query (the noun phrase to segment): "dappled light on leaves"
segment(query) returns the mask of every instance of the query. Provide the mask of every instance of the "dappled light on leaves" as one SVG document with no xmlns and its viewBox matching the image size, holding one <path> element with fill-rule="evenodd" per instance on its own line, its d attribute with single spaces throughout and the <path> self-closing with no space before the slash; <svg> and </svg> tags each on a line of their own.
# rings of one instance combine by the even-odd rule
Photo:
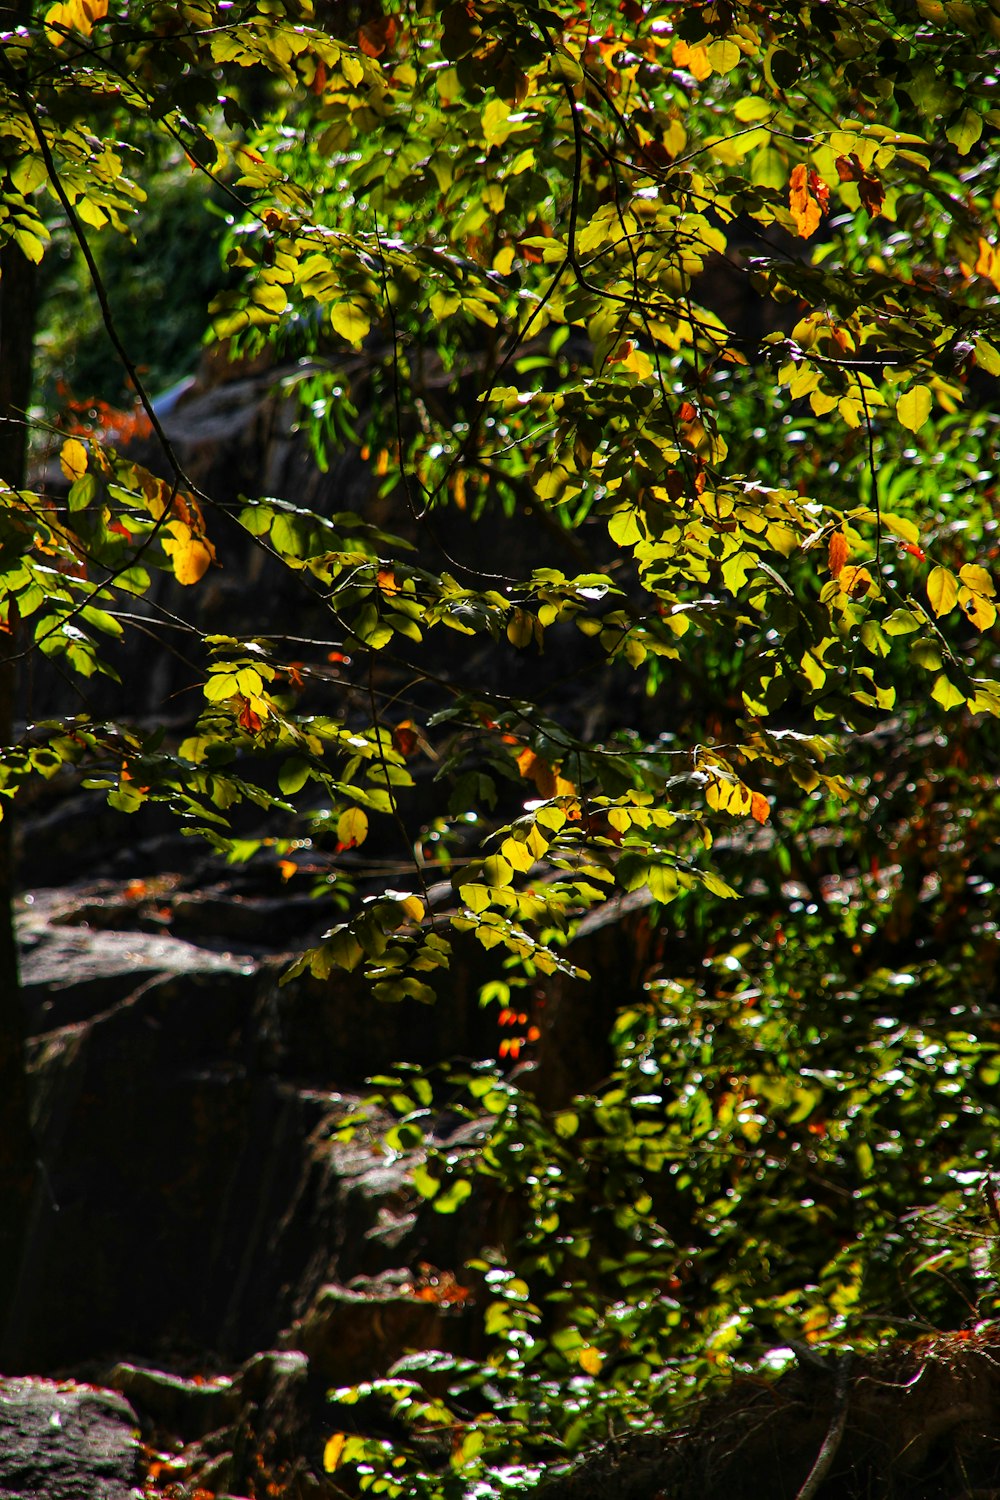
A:
<svg viewBox="0 0 1000 1500">
<path fill-rule="evenodd" d="M 135 411 L 73 402 L 35 422 L 32 484 L 5 483 L 0 511 L 0 611 L 6 645 L 80 684 L 82 704 L 12 735 L 0 761 L 4 806 L 36 782 L 77 781 L 139 818 L 157 803 L 232 865 L 259 858 L 283 899 L 316 899 L 315 938 L 283 977 L 403 1009 L 422 1048 L 434 999 L 460 991 L 488 1013 L 481 1057 L 375 1079 L 381 1114 L 364 1125 L 372 1159 L 403 1160 L 420 1210 L 498 1223 L 492 1242 L 468 1269 L 408 1268 L 406 1296 L 443 1314 L 475 1317 L 480 1359 L 412 1349 L 386 1377 L 336 1394 L 323 1463 L 346 1487 L 416 1499 L 500 1492 L 514 1452 L 530 1472 L 662 1418 L 677 1393 L 766 1366 L 767 1349 L 863 1345 L 914 1319 L 945 1328 L 997 1310 L 995 1279 L 972 1198 L 995 1145 L 998 1062 L 991 998 L 999 810 L 991 767 L 1000 701 L 996 624 L 997 157 L 988 8 L 924 3 L 897 17 L 870 7 L 606 3 L 549 10 L 515 0 L 349 14 L 292 0 L 263 7 L 70 0 L 5 38 L 16 89 L 3 97 L 2 243 L 35 266 L 53 252 L 90 280 Z M 98 241 L 143 239 L 161 158 L 223 199 L 204 382 L 267 389 L 232 475 L 212 494 L 209 438 L 181 452 L 114 320 L 122 288 L 102 283 Z M 133 635 L 176 664 L 162 721 L 90 709 L 94 682 L 111 689 Z M 365 1424 L 390 1410 L 392 1439 Z"/>
</svg>

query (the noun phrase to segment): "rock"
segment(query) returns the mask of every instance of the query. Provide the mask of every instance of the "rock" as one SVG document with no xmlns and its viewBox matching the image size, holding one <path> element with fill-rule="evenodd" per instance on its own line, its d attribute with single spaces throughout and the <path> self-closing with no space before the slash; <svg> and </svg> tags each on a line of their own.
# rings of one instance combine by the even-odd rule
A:
<svg viewBox="0 0 1000 1500">
<path fill-rule="evenodd" d="M 443 1309 L 434 1303 L 418 1298 L 407 1283 L 406 1273 L 384 1273 L 380 1276 L 357 1278 L 351 1286 L 332 1284 L 323 1286 L 303 1318 L 285 1335 L 283 1339 L 308 1356 L 311 1368 L 329 1384 L 343 1387 L 383 1376 L 403 1354 L 440 1346 Z"/>
<path fill-rule="evenodd" d="M 253 957 L 217 952 L 165 935 L 65 925 L 66 915 L 59 898 L 36 893 L 32 901 L 23 903 L 18 918 L 22 996 L 26 1007 L 29 1034 L 34 1036 L 81 1020 L 163 982 L 185 975 L 199 981 L 218 980 L 220 988 L 244 989 L 257 972 Z"/>
<path fill-rule="evenodd" d="M 0 1496 L 7 1500 L 141 1500 L 139 1484 L 140 1454 L 136 1433 L 138 1423 L 133 1409 L 116 1393 L 89 1387 L 34 1379 L 0 1380 Z"/>
<path fill-rule="evenodd" d="M 123 1362 L 116 1365 L 108 1377 L 108 1384 L 126 1398 L 137 1411 L 145 1435 L 156 1438 L 165 1432 L 186 1442 L 197 1440 L 236 1420 L 240 1409 L 240 1396 L 233 1377 L 217 1377 L 210 1380 L 188 1379 L 158 1370 Z"/>
</svg>

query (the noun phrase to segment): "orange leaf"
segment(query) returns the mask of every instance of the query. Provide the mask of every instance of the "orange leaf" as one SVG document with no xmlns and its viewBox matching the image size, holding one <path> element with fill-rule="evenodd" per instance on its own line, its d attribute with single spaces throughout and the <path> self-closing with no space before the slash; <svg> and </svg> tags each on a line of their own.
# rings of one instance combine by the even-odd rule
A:
<svg viewBox="0 0 1000 1500">
<path fill-rule="evenodd" d="M 809 190 L 807 168 L 801 163 L 793 168 L 789 185 L 789 206 L 798 234 L 803 238 L 809 238 L 819 226 L 822 216 L 822 211 L 819 203 Z"/>
<path fill-rule="evenodd" d="M 241 695 L 237 695 L 241 706 L 238 717 L 239 725 L 252 733 L 258 733 L 262 727 L 262 720 L 259 714 L 253 709 L 250 700 Z"/>
<path fill-rule="evenodd" d="M 532 778 L 542 798 L 549 799 L 559 794 L 559 779 L 545 760 L 539 758 L 538 764 Z"/>
<path fill-rule="evenodd" d="M 829 201 L 829 188 L 816 171 L 810 170 L 808 176 L 809 187 L 818 202 L 821 211 L 826 212 Z"/>
<path fill-rule="evenodd" d="M 881 211 L 885 195 L 884 188 L 879 178 L 874 173 L 864 173 L 858 181 L 859 197 L 870 218 L 878 216 Z"/>
<path fill-rule="evenodd" d="M 418 736 L 412 721 L 406 720 L 398 724 L 392 731 L 392 740 L 393 748 L 406 759 L 413 754 L 418 747 Z"/>
<path fill-rule="evenodd" d="M 359 29 L 358 36 L 359 48 L 363 54 L 372 58 L 380 57 L 386 50 L 391 48 L 395 39 L 397 26 L 396 19 L 392 15 L 376 18 L 368 22 Z"/>
<path fill-rule="evenodd" d="M 170 557 L 177 582 L 183 585 L 192 585 L 198 582 L 215 559 L 214 550 L 208 540 L 194 534 L 189 524 L 181 520 L 167 523 L 166 531 L 172 533 L 170 537 L 164 536 L 162 544 L 164 552 Z"/>
<path fill-rule="evenodd" d="M 873 584 L 873 579 L 868 569 L 862 566 L 851 566 L 843 569 L 839 578 L 841 590 L 852 598 L 856 599 L 866 596 Z"/>
<path fill-rule="evenodd" d="M 849 550 L 847 540 L 843 531 L 837 530 L 830 536 L 828 552 L 828 562 L 830 573 L 835 578 L 839 576 L 847 560 Z"/>
<path fill-rule="evenodd" d="M 282 859 L 277 862 L 279 872 L 284 883 L 290 880 L 297 872 L 297 866 L 293 860 Z"/>
<path fill-rule="evenodd" d="M 759 824 L 763 824 L 768 820 L 770 809 L 768 799 L 762 794 L 758 792 L 751 792 L 751 815 Z"/>
<path fill-rule="evenodd" d="M 537 758 L 534 752 L 528 747 L 524 747 L 516 758 L 516 762 L 521 775 L 527 779 L 531 778 L 533 768 Z"/>
</svg>

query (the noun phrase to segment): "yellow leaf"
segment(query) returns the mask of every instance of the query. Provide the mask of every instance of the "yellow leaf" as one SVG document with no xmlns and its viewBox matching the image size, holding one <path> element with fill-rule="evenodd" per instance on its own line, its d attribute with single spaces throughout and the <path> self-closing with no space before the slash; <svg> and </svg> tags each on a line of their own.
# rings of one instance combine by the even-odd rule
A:
<svg viewBox="0 0 1000 1500">
<path fill-rule="evenodd" d="M 176 579 L 181 584 L 187 586 L 193 585 L 200 581 L 213 560 L 213 551 L 206 541 L 193 535 L 189 527 L 180 522 L 171 522 L 167 529 L 173 533 L 173 538 L 163 537 L 163 550 L 170 557 Z"/>
<path fill-rule="evenodd" d="M 532 615 L 519 607 L 515 607 L 507 624 L 506 633 L 511 644 L 520 649 L 529 645 L 534 636 L 534 629 Z"/>
<path fill-rule="evenodd" d="M 474 882 L 460 886 L 459 891 L 460 898 L 466 907 L 475 914 L 481 913 L 488 908 L 490 901 L 490 892 L 488 887 L 478 882 Z"/>
<path fill-rule="evenodd" d="M 947 710 L 960 706 L 966 701 L 964 694 L 942 673 L 936 680 L 931 692 L 932 698 Z"/>
<path fill-rule="evenodd" d="M 490 887 L 505 887 L 511 883 L 513 875 L 511 864 L 501 855 L 493 855 L 484 860 L 483 867 L 484 878 Z"/>
<path fill-rule="evenodd" d="M 919 530 L 915 523 L 909 519 L 887 511 L 882 511 L 881 516 L 883 528 L 889 531 L 905 543 L 915 546 L 919 544 L 920 536 Z"/>
<path fill-rule="evenodd" d="M 588 1375 L 595 1376 L 599 1374 L 603 1365 L 603 1358 L 599 1351 L 588 1345 L 582 1348 L 578 1355 L 578 1362 L 580 1366 Z"/>
<path fill-rule="evenodd" d="M 353 807 L 344 811 L 339 817 L 337 827 L 337 835 L 338 843 L 346 848 L 355 847 L 363 843 L 368 833 L 368 819 L 366 814 L 361 808 Z"/>
<path fill-rule="evenodd" d="M 65 477 L 72 481 L 79 479 L 86 473 L 88 465 L 88 455 L 83 443 L 76 439 L 71 438 L 63 444 L 60 454 L 60 466 Z"/>
<path fill-rule="evenodd" d="M 340 302 L 331 307 L 330 319 L 333 329 L 356 348 L 370 331 L 370 320 L 366 312 L 353 303 L 347 302 Z"/>
<path fill-rule="evenodd" d="M 214 673 L 209 677 L 203 687 L 204 695 L 209 702 L 223 702 L 232 697 L 238 692 L 238 685 L 236 675 L 224 671 Z"/>
<path fill-rule="evenodd" d="M 236 674 L 237 690 L 248 697 L 260 695 L 263 691 L 263 682 L 259 673 L 253 668 L 242 668 Z"/>
<path fill-rule="evenodd" d="M 346 53 L 341 56 L 340 64 L 343 75 L 348 84 L 353 87 L 362 81 L 364 74 L 364 66 L 357 58 Z"/>
<path fill-rule="evenodd" d="M 347 1441 L 347 1434 L 340 1432 L 332 1435 L 327 1441 L 324 1448 L 323 1461 L 324 1471 L 333 1473 L 337 1468 Z"/>
<path fill-rule="evenodd" d="M 45 16 L 46 32 L 48 40 L 56 46 L 62 45 L 66 30 L 74 30 L 85 36 L 90 36 L 94 23 L 106 15 L 108 6 L 108 0 L 66 0 L 66 3 L 56 4 L 50 7 Z"/>
<path fill-rule="evenodd" d="M 996 588 L 988 571 L 979 565 L 967 564 L 961 567 L 959 573 L 960 580 L 967 588 L 977 593 L 993 597 L 996 593 Z"/>
<path fill-rule="evenodd" d="M 515 838 L 509 838 L 504 840 L 501 846 L 501 852 L 504 858 L 514 870 L 525 872 L 529 871 L 535 862 L 535 857 L 528 845 L 528 843 Z"/>
<path fill-rule="evenodd" d="M 959 591 L 958 598 L 960 606 L 969 621 L 981 632 L 991 628 L 996 619 L 997 611 L 993 601 L 985 595 L 963 586 Z"/>
<path fill-rule="evenodd" d="M 958 584 L 953 574 L 947 569 L 941 566 L 935 566 L 928 577 L 926 586 L 929 601 L 937 617 L 948 613 L 954 606 L 958 597 Z"/>
<path fill-rule="evenodd" d="M 902 426 L 915 433 L 923 426 L 930 414 L 932 406 L 932 392 L 927 386 L 918 385 L 913 387 L 899 398 L 896 405 L 896 414 Z"/>
<path fill-rule="evenodd" d="M 741 816 L 750 810 L 752 798 L 749 790 L 739 779 L 726 777 L 712 780 L 705 792 L 706 801 L 713 810 L 727 812 L 734 816 Z"/>
<path fill-rule="evenodd" d="M 976 339 L 976 363 L 978 367 L 988 374 L 993 376 L 1000 375 L 1000 351 L 981 337 Z"/>
<path fill-rule="evenodd" d="M 742 55 L 739 47 L 736 42 L 730 39 L 720 39 L 709 44 L 706 50 L 708 60 L 715 73 L 726 74 L 732 71 L 738 64 Z"/>
<path fill-rule="evenodd" d="M 400 903 L 404 911 L 411 921 L 418 923 L 423 920 L 425 913 L 424 903 L 417 896 L 408 895 Z"/>
</svg>

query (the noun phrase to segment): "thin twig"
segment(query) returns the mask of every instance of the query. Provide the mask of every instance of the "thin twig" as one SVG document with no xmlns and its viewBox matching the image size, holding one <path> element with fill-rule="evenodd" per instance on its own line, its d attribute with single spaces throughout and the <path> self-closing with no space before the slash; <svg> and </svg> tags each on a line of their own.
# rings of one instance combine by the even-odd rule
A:
<svg viewBox="0 0 1000 1500">
<path fill-rule="evenodd" d="M 850 1379 L 853 1356 L 850 1351 L 841 1356 L 838 1366 L 834 1394 L 833 1410 L 827 1433 L 811 1470 L 796 1496 L 796 1500 L 813 1500 L 827 1476 L 839 1449 L 844 1434 L 849 1403 Z"/>
</svg>

